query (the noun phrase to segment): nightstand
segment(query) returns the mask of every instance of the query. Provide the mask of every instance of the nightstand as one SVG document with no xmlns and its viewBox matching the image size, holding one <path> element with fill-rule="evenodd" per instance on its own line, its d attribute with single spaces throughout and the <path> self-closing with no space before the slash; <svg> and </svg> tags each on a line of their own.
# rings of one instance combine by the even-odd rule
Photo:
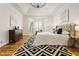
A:
<svg viewBox="0 0 79 59">
<path fill-rule="evenodd" d="M 70 36 L 68 42 L 68 46 L 70 47 L 74 47 L 75 43 L 75 38 Z"/>
<path fill-rule="evenodd" d="M 70 47 L 74 47 L 79 49 L 79 37 L 77 36 L 73 36 L 69 38 L 68 45 Z"/>
<path fill-rule="evenodd" d="M 75 33 L 74 31 L 75 35 L 75 43 L 74 47 L 75 47 L 79 49 L 79 25 L 77 23 L 75 26 Z"/>
<path fill-rule="evenodd" d="M 79 50 L 79 37 L 75 37 L 75 42 L 74 47 L 78 48 Z"/>
</svg>

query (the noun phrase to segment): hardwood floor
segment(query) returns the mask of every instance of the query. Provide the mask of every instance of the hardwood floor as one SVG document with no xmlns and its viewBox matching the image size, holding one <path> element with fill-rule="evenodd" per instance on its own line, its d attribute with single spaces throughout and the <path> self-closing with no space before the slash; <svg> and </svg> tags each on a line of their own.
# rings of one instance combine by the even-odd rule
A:
<svg viewBox="0 0 79 59">
<path fill-rule="evenodd" d="M 0 48 L 0 56 L 11 56 L 22 44 L 30 38 L 30 36 L 23 36 L 23 39 L 18 40 L 16 43 L 12 43 L 4 46 Z"/>
<path fill-rule="evenodd" d="M 65 47 L 69 49 L 69 51 L 71 51 L 75 56 L 79 56 L 79 49 L 75 48 L 67 47 Z"/>
<path fill-rule="evenodd" d="M 12 56 L 10 55 L 14 54 L 15 51 L 26 41 L 31 37 L 29 36 L 23 36 L 23 39 L 21 39 L 15 43 L 6 45 L 0 48 L 0 56 Z M 74 55 L 79 56 L 79 49 L 67 47 Z"/>
</svg>

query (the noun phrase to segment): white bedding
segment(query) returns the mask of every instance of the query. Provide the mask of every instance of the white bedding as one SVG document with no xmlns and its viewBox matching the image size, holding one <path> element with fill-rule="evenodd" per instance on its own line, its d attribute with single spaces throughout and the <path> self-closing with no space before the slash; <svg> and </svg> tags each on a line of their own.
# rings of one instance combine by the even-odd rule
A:
<svg viewBox="0 0 79 59">
<path fill-rule="evenodd" d="M 68 35 L 58 34 L 54 34 L 51 32 L 41 32 L 37 34 L 33 44 L 34 45 L 38 46 L 39 45 L 67 45 L 67 44 L 69 37 Z"/>
</svg>

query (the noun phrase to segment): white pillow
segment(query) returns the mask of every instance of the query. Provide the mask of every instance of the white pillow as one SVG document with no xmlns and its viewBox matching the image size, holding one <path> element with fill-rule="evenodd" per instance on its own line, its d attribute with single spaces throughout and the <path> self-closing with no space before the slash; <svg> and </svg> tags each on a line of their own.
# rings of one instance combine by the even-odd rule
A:
<svg viewBox="0 0 79 59">
<path fill-rule="evenodd" d="M 70 33 L 67 31 L 62 31 L 62 34 L 64 34 L 68 35 Z"/>
</svg>

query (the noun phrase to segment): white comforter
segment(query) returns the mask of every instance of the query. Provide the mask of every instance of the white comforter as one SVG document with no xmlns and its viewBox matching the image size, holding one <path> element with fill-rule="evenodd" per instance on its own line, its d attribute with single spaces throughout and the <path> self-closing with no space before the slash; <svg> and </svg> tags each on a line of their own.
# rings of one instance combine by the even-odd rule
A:
<svg viewBox="0 0 79 59">
<path fill-rule="evenodd" d="M 34 41 L 33 45 L 37 45 L 35 46 L 42 45 L 67 45 L 67 44 L 69 37 L 68 35 L 58 34 L 54 34 L 50 32 L 42 32 L 38 33 Z"/>
</svg>

